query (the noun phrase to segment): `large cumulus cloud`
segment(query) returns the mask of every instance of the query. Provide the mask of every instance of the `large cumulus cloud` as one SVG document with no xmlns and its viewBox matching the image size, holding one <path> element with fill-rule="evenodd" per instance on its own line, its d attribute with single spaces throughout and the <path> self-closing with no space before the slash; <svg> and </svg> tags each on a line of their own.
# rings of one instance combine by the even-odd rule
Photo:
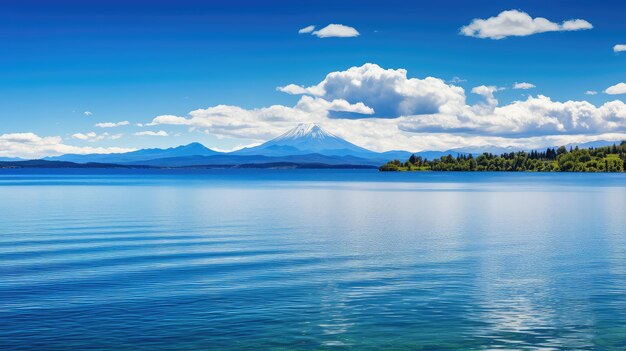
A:
<svg viewBox="0 0 626 351">
<path fill-rule="evenodd" d="M 358 114 L 371 114 L 375 111 L 362 103 L 352 104 L 342 99 L 327 100 L 309 96 L 303 96 L 294 107 L 275 105 L 263 108 L 247 109 L 230 105 L 220 105 L 191 111 L 187 117 L 168 115 L 156 116 L 149 125 L 184 125 L 205 130 L 209 133 L 222 137 L 226 137 L 257 140 L 265 140 L 277 135 L 283 129 L 288 129 L 301 122 L 322 123 L 328 116 L 329 112 L 342 112 Z"/>
<path fill-rule="evenodd" d="M 435 132 L 444 133 L 457 132 L 469 134 L 526 137 L 565 134 L 596 133 L 626 132 L 626 105 L 621 101 L 617 100 L 608 102 L 598 107 L 586 101 L 571 101 L 561 102 L 553 101 L 547 96 L 540 95 L 521 101 L 516 101 L 501 107 L 494 107 L 490 113 L 477 113 L 476 106 L 459 115 L 408 116 L 399 124 L 402 130 L 414 132 Z"/>
<path fill-rule="evenodd" d="M 423 79 L 408 78 L 406 69 L 384 69 L 377 64 L 368 63 L 358 67 L 352 67 L 346 70 L 329 73 L 322 82 L 310 87 L 305 87 L 292 84 L 277 88 L 281 91 L 291 94 L 306 94 L 329 100 L 340 99 L 352 103 L 362 103 L 373 109 L 375 113 L 359 116 L 364 117 L 393 118 L 405 115 L 442 113 L 458 113 L 465 103 L 465 95 L 462 88 L 446 84 L 444 80 L 432 77 L 427 77 Z"/>
</svg>

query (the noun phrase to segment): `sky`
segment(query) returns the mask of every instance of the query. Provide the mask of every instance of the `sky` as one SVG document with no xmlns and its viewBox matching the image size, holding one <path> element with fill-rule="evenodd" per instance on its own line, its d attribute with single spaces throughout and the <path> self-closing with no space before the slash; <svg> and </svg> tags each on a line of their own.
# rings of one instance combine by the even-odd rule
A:
<svg viewBox="0 0 626 351">
<path fill-rule="evenodd" d="M 155 147 L 170 147 L 197 141 L 221 152 L 257 144 L 283 133 L 299 123 L 316 123 L 332 133 L 371 150 L 445 150 L 457 147 L 494 146 L 542 147 L 577 142 L 626 139 L 626 1 L 449 1 L 248 1 L 114 1 L 52 1 L 3 0 L 0 21 L 0 156 L 32 158 L 67 153 L 108 153 Z"/>
</svg>

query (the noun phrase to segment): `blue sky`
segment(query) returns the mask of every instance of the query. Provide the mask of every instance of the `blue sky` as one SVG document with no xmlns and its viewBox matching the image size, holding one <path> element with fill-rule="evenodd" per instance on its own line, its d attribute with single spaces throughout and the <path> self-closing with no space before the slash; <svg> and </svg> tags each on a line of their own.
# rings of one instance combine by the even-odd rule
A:
<svg viewBox="0 0 626 351">
<path fill-rule="evenodd" d="M 531 96 L 545 95 L 553 102 L 586 101 L 598 107 L 607 102 L 624 100 L 624 94 L 604 94 L 606 89 L 626 80 L 626 52 L 614 52 L 613 46 L 626 43 L 625 1 L 392 1 L 324 1 L 306 2 L 284 1 L 33 1 L 5 1 L 0 16 L 0 114 L 1 118 L 0 135 L 31 133 L 43 138 L 53 136 L 58 144 L 91 148 L 132 148 L 172 146 L 197 140 L 220 150 L 250 144 L 281 133 L 293 120 L 273 124 L 250 117 L 245 124 L 261 132 L 246 138 L 245 131 L 229 133 L 210 119 L 175 124 L 163 123 L 138 128 L 137 123 L 148 124 L 157 116 L 168 115 L 190 119 L 189 112 L 219 105 L 236 106 L 246 110 L 277 105 L 293 108 L 304 95 L 280 92 L 276 88 L 292 84 L 310 87 L 323 81 L 326 75 L 373 62 L 382 69 L 405 69 L 409 78 L 423 79 L 430 76 L 462 88 L 468 108 L 483 101 L 484 95 L 470 93 L 475 86 L 501 87 L 494 93 L 500 107 Z M 337 120 L 338 114 L 327 116 L 299 114 L 303 122 L 315 122 L 359 144 L 376 149 L 408 148 L 412 150 L 478 144 L 548 143 L 563 139 L 563 135 L 593 138 L 610 132 L 615 139 L 625 129 L 619 105 L 617 115 L 598 117 L 619 124 L 608 127 L 572 128 L 543 133 L 531 126 L 513 136 L 486 125 L 482 134 L 479 126 L 445 122 L 447 116 L 425 118 L 421 111 L 407 111 L 420 116 L 408 120 L 399 115 L 381 120 L 385 135 L 375 136 L 376 118 Z M 542 17 L 556 24 L 576 18 L 592 24 L 592 29 L 556 31 L 496 39 L 462 36 L 459 29 L 477 19 L 488 19 L 513 8 L 534 18 Z M 298 30 L 312 24 L 319 30 L 329 24 L 340 24 L 354 28 L 359 36 L 319 38 L 310 34 L 298 34 Z M 353 104 L 361 102 L 368 106 L 368 96 L 332 96 Z M 18 154 L 23 151 L 17 146 L 0 144 L 0 154 Z M 96 123 L 129 121 L 128 125 L 111 128 L 94 127 Z M 528 90 L 510 89 L 515 82 L 528 82 L 537 87 Z M 168 137 L 134 135 L 145 131 L 166 132 Z M 73 137 L 96 132 L 97 137 Z M 318 94 L 314 97 L 330 101 L 331 97 Z M 381 137 L 390 139 L 383 143 L 375 141 Z M 597 91 L 597 95 L 586 95 L 585 91 Z M 239 118 L 225 114 L 224 120 Z"/>
</svg>

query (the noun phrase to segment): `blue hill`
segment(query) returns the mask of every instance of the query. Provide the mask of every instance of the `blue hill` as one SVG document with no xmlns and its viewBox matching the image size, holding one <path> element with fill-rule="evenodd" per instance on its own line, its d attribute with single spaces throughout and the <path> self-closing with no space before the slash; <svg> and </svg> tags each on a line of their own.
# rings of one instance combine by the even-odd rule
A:
<svg viewBox="0 0 626 351">
<path fill-rule="evenodd" d="M 164 149 L 153 148 L 151 149 L 143 149 L 126 153 L 102 154 L 85 154 L 87 155 L 71 154 L 44 158 L 45 160 L 56 161 L 63 161 L 81 163 L 95 162 L 102 163 L 113 163 L 117 164 L 132 163 L 137 164 L 145 161 L 162 158 L 188 157 L 191 156 L 206 156 L 217 155 L 221 153 L 212 150 L 199 143 L 189 143 L 191 144 Z"/>
</svg>

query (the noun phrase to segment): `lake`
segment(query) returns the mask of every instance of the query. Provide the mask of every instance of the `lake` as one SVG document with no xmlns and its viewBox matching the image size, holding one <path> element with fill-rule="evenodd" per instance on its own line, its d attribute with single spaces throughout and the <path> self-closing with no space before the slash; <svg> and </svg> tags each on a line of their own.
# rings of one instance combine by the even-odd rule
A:
<svg viewBox="0 0 626 351">
<path fill-rule="evenodd" d="M 445 173 L 386 173 L 364 170 L 67 170 L 0 170 L 0 350 L 530 350 L 625 350 L 626 344 L 626 174 Z"/>
</svg>

